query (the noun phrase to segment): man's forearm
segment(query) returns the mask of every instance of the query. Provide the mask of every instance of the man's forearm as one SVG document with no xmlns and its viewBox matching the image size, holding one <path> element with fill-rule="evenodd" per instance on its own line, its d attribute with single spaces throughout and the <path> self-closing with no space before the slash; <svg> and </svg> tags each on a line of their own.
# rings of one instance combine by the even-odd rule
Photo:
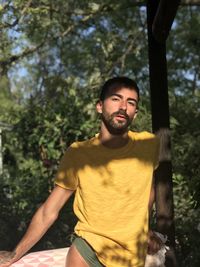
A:
<svg viewBox="0 0 200 267">
<path fill-rule="evenodd" d="M 13 252 L 4 251 L 0 251 L 0 267 L 8 267 L 14 262 L 20 259 L 24 254 L 28 252 L 30 248 L 34 246 L 42 237 L 57 218 L 60 210 L 67 201 L 74 191 L 65 189 L 58 186 L 56 186 L 42 206 L 39 208 L 33 217 L 29 226 L 24 236 L 16 247 Z"/>
<path fill-rule="evenodd" d="M 57 214 L 52 216 L 46 215 L 44 211 L 44 205 L 42 205 L 37 211 L 32 219 L 32 220 L 24 236 L 17 246 L 16 247 L 13 252 L 13 256 L 16 262 L 19 259 L 37 243 L 46 232 L 53 223 L 57 218 Z"/>
</svg>

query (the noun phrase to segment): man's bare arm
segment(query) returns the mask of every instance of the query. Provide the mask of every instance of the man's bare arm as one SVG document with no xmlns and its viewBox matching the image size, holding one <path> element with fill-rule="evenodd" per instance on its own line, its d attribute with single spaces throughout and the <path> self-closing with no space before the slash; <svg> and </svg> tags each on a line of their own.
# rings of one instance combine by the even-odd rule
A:
<svg viewBox="0 0 200 267">
<path fill-rule="evenodd" d="M 47 231 L 57 218 L 60 210 L 67 201 L 74 191 L 64 189 L 58 186 L 56 186 L 53 190 L 48 198 L 36 212 L 33 217 L 29 226 L 24 236 L 16 247 L 13 252 L 0 252 L 0 267 L 5 267 L 10 266 L 14 262 L 21 258 L 28 250 L 36 244 Z"/>
</svg>

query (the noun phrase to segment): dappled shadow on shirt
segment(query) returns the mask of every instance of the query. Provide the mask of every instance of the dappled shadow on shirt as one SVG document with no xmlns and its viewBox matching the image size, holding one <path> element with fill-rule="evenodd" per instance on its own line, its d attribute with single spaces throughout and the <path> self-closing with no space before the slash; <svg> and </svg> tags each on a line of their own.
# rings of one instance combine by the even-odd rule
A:
<svg viewBox="0 0 200 267">
<path fill-rule="evenodd" d="M 140 267 L 144 266 L 147 245 L 148 219 L 148 204 L 152 180 L 153 172 L 158 163 L 158 141 L 153 134 L 144 134 L 143 136 L 139 136 L 134 139 L 130 139 L 127 145 L 118 149 L 110 149 L 102 145 L 97 138 L 87 141 L 74 144 L 67 150 L 61 162 L 56 178 L 56 184 L 64 188 L 75 190 L 74 210 L 78 219 L 78 223 L 75 228 L 76 234 L 84 238 L 94 249 L 99 257 L 106 266 L 113 267 Z"/>
<path fill-rule="evenodd" d="M 91 175 L 89 178 L 89 182 L 97 178 L 94 174 L 100 176 L 102 185 L 107 186 L 114 186 L 113 179 L 118 171 L 119 167 L 122 166 L 124 172 L 128 172 L 130 168 L 139 168 L 141 171 L 147 167 L 151 168 L 151 175 L 158 162 L 158 140 L 153 134 L 143 135 L 145 136 L 139 136 L 129 140 L 128 144 L 123 147 L 114 149 L 110 149 L 100 143 L 98 138 L 95 137 L 87 141 L 72 144 L 67 150 L 62 159 L 56 176 L 56 183 L 67 188 L 76 189 L 81 178 L 84 173 L 87 172 Z"/>
<path fill-rule="evenodd" d="M 101 251 L 97 253 L 97 254 L 99 258 L 105 265 L 105 266 L 120 267 L 144 267 L 146 255 L 147 253 L 147 232 L 149 231 L 143 229 L 138 233 L 137 233 L 135 237 L 130 232 L 128 240 L 128 246 L 126 241 L 126 243 L 121 242 L 117 244 L 112 246 L 106 245 L 102 246 L 102 247 Z M 144 225 L 146 225 L 146 222 L 144 222 Z M 134 225 L 133 228 L 134 230 Z"/>
</svg>

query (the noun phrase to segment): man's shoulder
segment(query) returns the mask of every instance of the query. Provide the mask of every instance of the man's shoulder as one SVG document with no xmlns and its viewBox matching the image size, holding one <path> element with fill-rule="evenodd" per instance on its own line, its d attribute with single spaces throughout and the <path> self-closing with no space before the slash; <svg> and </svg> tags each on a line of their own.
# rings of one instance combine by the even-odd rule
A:
<svg viewBox="0 0 200 267">
<path fill-rule="evenodd" d="M 142 140 L 153 139 L 157 139 L 156 135 L 152 133 L 147 131 L 143 131 L 139 132 L 129 131 L 129 135 L 132 139 L 137 140 Z"/>
<path fill-rule="evenodd" d="M 139 146 L 144 148 L 144 147 L 148 149 L 158 149 L 159 147 L 159 140 L 158 136 L 150 132 L 146 131 L 141 131 L 143 132 L 131 132 L 129 135 L 133 141 L 134 142 L 136 142 Z"/>
<path fill-rule="evenodd" d="M 73 151 L 85 149 L 91 147 L 91 146 L 94 142 L 95 137 L 91 137 L 93 138 L 89 138 L 86 140 L 76 141 L 71 144 L 68 149 L 69 150 Z"/>
<path fill-rule="evenodd" d="M 80 161 L 81 155 L 83 155 L 87 150 L 87 148 L 91 147 L 92 141 L 93 138 L 90 139 L 81 141 L 76 141 L 74 142 L 70 145 L 68 147 L 65 151 L 64 156 L 63 154 L 63 159 L 68 161 L 75 162 L 75 161 L 78 157 Z"/>
</svg>

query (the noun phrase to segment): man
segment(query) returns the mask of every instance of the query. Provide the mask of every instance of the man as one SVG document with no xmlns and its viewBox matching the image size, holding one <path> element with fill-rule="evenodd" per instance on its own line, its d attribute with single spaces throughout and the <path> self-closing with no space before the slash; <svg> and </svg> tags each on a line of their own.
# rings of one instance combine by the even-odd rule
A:
<svg viewBox="0 0 200 267">
<path fill-rule="evenodd" d="M 139 90 L 137 84 L 131 79 L 124 77 L 117 77 L 109 80 L 103 85 L 99 101 L 96 106 L 97 111 L 101 116 L 100 132 L 94 137 L 86 141 L 73 143 L 67 150 L 62 160 L 55 179 L 56 186 L 48 198 L 35 214 L 26 233 L 13 252 L 1 252 L 0 257 L 0 267 L 6 267 L 20 258 L 40 239 L 57 218 L 60 210 L 75 191 L 74 212 L 78 218 L 78 222 L 75 228 L 74 240 L 67 256 L 66 267 L 96 267 L 100 266 L 115 267 L 143 267 L 148 248 L 150 253 L 155 252 L 159 249 L 160 243 L 148 228 L 149 215 L 154 196 L 153 183 L 153 172 L 158 164 L 158 140 L 154 135 L 147 132 L 138 133 L 129 131 L 128 127 L 138 114 Z"/>
</svg>

